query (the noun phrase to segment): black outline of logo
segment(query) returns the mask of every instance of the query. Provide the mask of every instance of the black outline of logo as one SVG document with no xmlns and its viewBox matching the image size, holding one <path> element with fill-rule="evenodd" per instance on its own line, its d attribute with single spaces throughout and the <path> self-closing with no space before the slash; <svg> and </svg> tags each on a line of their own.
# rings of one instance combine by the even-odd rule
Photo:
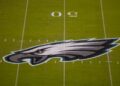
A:
<svg viewBox="0 0 120 86">
<path fill-rule="evenodd" d="M 13 52 L 11 52 L 13 53 L 3 57 L 4 61 L 8 63 L 17 64 L 25 63 L 27 62 L 22 60 L 27 59 L 31 60 L 30 61 L 30 62 L 27 63 L 30 64 L 32 66 L 43 64 L 47 62 L 51 59 L 54 58 L 58 58 L 56 57 L 60 58 L 60 62 L 64 62 L 63 61 L 67 62 L 71 62 L 81 60 L 85 60 L 97 57 L 105 54 L 109 52 L 110 52 L 111 49 L 119 45 L 120 44 L 116 44 L 116 42 L 120 39 L 114 38 L 110 38 L 112 39 L 93 39 L 77 40 L 69 40 L 61 42 L 50 43 L 48 44 L 41 45 L 35 46 L 31 48 L 26 49 Z M 63 44 L 72 43 L 76 44 L 79 43 L 86 43 L 89 42 L 88 44 L 89 45 L 80 45 L 81 46 L 105 46 L 102 49 L 94 51 L 95 53 L 96 54 L 92 54 L 87 56 L 77 55 L 78 54 L 74 55 L 76 54 L 72 55 L 73 54 L 69 55 L 64 54 L 60 55 L 61 54 L 57 55 L 37 55 L 34 53 L 40 53 L 45 52 L 46 48 L 47 49 L 51 47 L 44 48 L 39 50 L 39 49 L 32 53 L 22 53 L 33 49 L 34 49 L 45 46 L 49 46 L 50 44 L 50 46 L 57 45 L 59 46 L 59 44 Z M 105 42 L 101 45 L 90 45 L 89 43 L 94 42 L 95 42 L 99 44 L 99 42 L 103 42 L 101 41 Z M 16 62 L 11 59 L 14 59 L 15 60 L 17 58 Z M 80 51 L 79 52 L 83 50 L 76 50 L 76 51 Z M 77 46 L 73 46 L 73 47 L 77 47 Z M 69 58 L 71 57 L 73 56 L 73 58 Z M 75 50 L 73 51 L 75 52 Z M 90 51 L 89 49 L 88 51 Z M 79 44 L 78 46 L 79 47 Z"/>
</svg>

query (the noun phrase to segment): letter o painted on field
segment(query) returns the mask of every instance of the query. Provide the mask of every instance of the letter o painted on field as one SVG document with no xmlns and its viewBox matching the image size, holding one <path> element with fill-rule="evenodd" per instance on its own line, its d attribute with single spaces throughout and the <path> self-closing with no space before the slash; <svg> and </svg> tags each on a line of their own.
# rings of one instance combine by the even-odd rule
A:
<svg viewBox="0 0 120 86">
<path fill-rule="evenodd" d="M 52 12 L 51 15 L 53 17 L 61 17 L 62 15 L 62 13 L 58 11 L 54 12 Z"/>
</svg>

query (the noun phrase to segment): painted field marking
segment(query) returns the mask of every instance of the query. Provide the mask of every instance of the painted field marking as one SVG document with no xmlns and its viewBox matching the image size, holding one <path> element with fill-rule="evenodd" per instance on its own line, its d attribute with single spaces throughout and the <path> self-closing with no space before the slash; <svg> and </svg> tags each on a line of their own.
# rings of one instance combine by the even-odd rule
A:
<svg viewBox="0 0 120 86">
<path fill-rule="evenodd" d="M 28 6 L 28 0 L 26 0 L 26 1 L 25 14 L 23 23 L 23 27 L 22 32 L 21 39 L 20 43 L 21 41 L 20 45 L 20 49 L 24 48 L 23 47 L 24 38 L 26 25 L 27 14 Z M 20 65 L 18 63 L 17 69 L 15 82 L 15 86 L 18 86 L 18 81 L 19 75 Z"/>
<path fill-rule="evenodd" d="M 63 18 L 63 39 L 65 42 L 66 38 L 66 13 L 65 15 L 66 11 L 66 0 L 63 0 L 63 15 L 64 13 Z M 66 86 L 66 64 L 67 63 L 63 62 L 63 86 Z"/>
<path fill-rule="evenodd" d="M 31 43 L 32 41 L 30 38 L 29 42 Z"/>
<path fill-rule="evenodd" d="M 94 62 L 90 61 L 88 62 L 91 64 Z"/>
<path fill-rule="evenodd" d="M 81 60 L 81 64 L 85 63 L 83 62 L 85 61 Z"/>
<path fill-rule="evenodd" d="M 57 63 L 57 61 L 53 62 L 56 63 Z"/>
<path fill-rule="evenodd" d="M 12 40 L 12 42 L 15 42 L 16 41 L 14 37 Z"/>
<path fill-rule="evenodd" d="M 46 41 L 47 42 L 49 42 L 48 38 Z"/>
<path fill-rule="evenodd" d="M 71 62 L 74 64 L 75 62 L 76 61 Z"/>
<path fill-rule="evenodd" d="M 2 63 L 2 60 L 0 60 L 0 63 Z"/>
<path fill-rule="evenodd" d="M 41 42 L 41 40 L 38 40 L 38 42 Z"/>
<path fill-rule="evenodd" d="M 6 39 L 5 37 L 4 42 L 7 42 L 7 38 Z"/>
<path fill-rule="evenodd" d="M 118 62 L 117 60 L 116 64 L 120 64 L 119 60 Z"/>
<path fill-rule="evenodd" d="M 100 6 L 102 19 L 102 23 L 104 35 L 105 38 L 107 38 L 107 34 L 106 29 L 105 21 L 103 8 L 103 2 L 104 1 L 100 0 Z M 108 66 L 109 77 L 110 81 L 110 86 L 113 86 L 112 73 L 111 68 L 111 64 L 109 63 L 110 59 L 109 53 L 107 53 Z"/>
<path fill-rule="evenodd" d="M 54 42 L 57 42 L 59 40 L 54 40 Z"/>
<path fill-rule="evenodd" d="M 98 61 L 99 64 L 101 64 L 101 61 Z"/>
</svg>

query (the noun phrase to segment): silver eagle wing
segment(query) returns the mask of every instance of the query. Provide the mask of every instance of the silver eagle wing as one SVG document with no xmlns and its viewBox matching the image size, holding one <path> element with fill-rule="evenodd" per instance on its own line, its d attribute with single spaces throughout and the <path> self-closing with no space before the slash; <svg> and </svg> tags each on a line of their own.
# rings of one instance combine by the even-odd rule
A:
<svg viewBox="0 0 120 86">
<path fill-rule="evenodd" d="M 79 59 L 85 59 L 94 57 L 104 54 L 109 51 L 112 50 L 110 49 L 117 45 L 118 44 L 114 43 L 117 39 L 99 39 L 101 40 L 93 39 L 87 39 L 89 40 L 84 40 L 70 41 L 66 41 L 56 44 L 58 43 L 51 45 L 51 47 L 45 50 L 46 51 L 39 55 L 48 55 L 52 57 L 54 56 L 61 57 L 62 61 L 71 61 Z"/>
</svg>

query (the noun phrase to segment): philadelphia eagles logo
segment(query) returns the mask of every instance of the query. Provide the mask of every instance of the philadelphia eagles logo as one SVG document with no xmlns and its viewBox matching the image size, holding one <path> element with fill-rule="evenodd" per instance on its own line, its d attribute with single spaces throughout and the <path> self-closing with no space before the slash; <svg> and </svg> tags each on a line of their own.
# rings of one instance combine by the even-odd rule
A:
<svg viewBox="0 0 120 86">
<path fill-rule="evenodd" d="M 26 49 L 17 51 L 16 52 L 12 52 L 12 54 L 10 54 L 4 57 L 4 61 L 11 63 L 14 63 L 19 64 L 27 62 L 28 63 L 31 65 L 43 64 L 44 63 L 48 61 L 53 58 L 57 58 L 56 57 L 60 58 L 62 62 L 67 61 L 83 60 L 86 59 L 95 57 L 101 55 L 105 54 L 105 53 L 110 51 L 110 50 L 118 44 L 114 43 L 119 39 L 113 38 L 111 39 L 94 39 L 78 40 L 71 40 L 60 42 L 51 43 L 43 45 L 36 46 L 31 48 Z"/>
</svg>

